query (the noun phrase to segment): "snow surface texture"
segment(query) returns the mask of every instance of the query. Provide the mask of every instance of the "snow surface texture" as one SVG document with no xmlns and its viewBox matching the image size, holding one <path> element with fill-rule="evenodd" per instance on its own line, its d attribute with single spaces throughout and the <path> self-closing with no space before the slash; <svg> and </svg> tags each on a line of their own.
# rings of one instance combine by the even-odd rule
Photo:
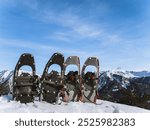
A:
<svg viewBox="0 0 150 130">
<path fill-rule="evenodd" d="M 41 102 L 35 101 L 34 103 L 22 104 L 19 102 L 13 101 L 11 100 L 11 96 L 1 96 L 0 99 L 0 112 L 3 113 L 149 113 L 150 111 L 150 110 L 148 110 L 136 107 L 125 105 L 114 103 L 106 101 L 100 100 L 97 101 L 97 105 L 90 103 L 75 102 L 65 103 L 64 102 L 60 105 L 56 105 L 50 104 L 46 102 L 42 101 Z"/>
</svg>

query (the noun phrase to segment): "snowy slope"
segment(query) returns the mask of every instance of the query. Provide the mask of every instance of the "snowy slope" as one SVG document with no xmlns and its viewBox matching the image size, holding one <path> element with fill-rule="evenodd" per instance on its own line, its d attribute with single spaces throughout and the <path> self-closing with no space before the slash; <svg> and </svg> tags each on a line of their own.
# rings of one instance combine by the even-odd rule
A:
<svg viewBox="0 0 150 130">
<path fill-rule="evenodd" d="M 40 102 L 36 101 L 35 103 L 23 104 L 22 104 L 18 102 L 9 100 L 12 98 L 9 96 L 3 96 L 1 97 L 0 98 L 0 112 L 3 113 L 149 113 L 150 111 L 150 110 L 148 110 L 136 107 L 125 105 L 114 103 L 106 101 L 100 100 L 97 101 L 97 105 L 90 103 L 75 102 L 71 102 L 67 104 L 65 103 L 60 104 L 62 105 L 54 105 L 44 102 Z"/>
</svg>

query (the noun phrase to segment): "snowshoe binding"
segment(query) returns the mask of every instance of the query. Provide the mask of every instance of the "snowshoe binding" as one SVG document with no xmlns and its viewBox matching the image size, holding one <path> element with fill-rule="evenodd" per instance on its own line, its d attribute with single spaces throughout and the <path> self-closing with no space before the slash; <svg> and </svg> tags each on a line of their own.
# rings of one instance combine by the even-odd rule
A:
<svg viewBox="0 0 150 130">
<path fill-rule="evenodd" d="M 98 84 L 99 72 L 99 60 L 95 57 L 89 57 L 85 62 L 82 69 L 81 73 L 82 79 L 82 101 L 85 102 L 89 102 L 96 103 L 97 95 Z M 95 71 L 97 72 L 87 71 L 85 74 L 85 70 L 87 66 L 95 66 L 97 70 Z"/>
<path fill-rule="evenodd" d="M 58 53 L 54 53 L 47 63 L 43 72 L 43 74 L 41 80 L 41 98 L 42 100 L 53 104 L 58 103 L 59 99 L 62 97 L 62 93 L 61 93 L 64 86 L 64 81 L 63 77 L 64 73 L 63 72 L 64 56 L 62 54 Z M 49 73 L 49 68 L 53 65 L 59 65 L 61 70 L 60 74 L 59 72 L 55 70 L 51 70 Z"/>
<path fill-rule="evenodd" d="M 34 97 L 36 96 L 38 92 L 37 93 L 38 83 L 38 76 L 36 74 L 35 63 L 34 58 L 31 54 L 25 53 L 21 55 L 19 60 L 16 65 L 14 72 L 13 83 L 13 99 L 21 102 L 22 103 L 27 103 L 32 102 L 34 101 Z M 32 68 L 32 73 L 24 72 L 22 71 L 21 73 L 20 68 L 23 66 L 28 66 Z"/>
<path fill-rule="evenodd" d="M 70 65 L 76 65 L 78 69 L 77 71 L 69 71 L 65 76 L 65 90 L 68 97 L 68 101 L 79 101 L 79 98 L 81 94 L 80 85 L 80 61 L 79 57 L 75 56 L 71 56 L 67 58 L 64 64 L 64 72 L 66 72 L 66 68 Z"/>
</svg>

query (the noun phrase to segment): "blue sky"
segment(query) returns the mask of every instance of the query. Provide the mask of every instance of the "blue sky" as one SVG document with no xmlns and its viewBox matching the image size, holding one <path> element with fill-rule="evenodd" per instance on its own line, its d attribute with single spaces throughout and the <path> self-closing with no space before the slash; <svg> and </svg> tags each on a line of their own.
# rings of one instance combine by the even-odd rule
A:
<svg viewBox="0 0 150 130">
<path fill-rule="evenodd" d="M 81 58 L 81 66 L 88 56 L 97 56 L 100 60 L 100 70 L 111 70 L 120 67 L 125 70 L 150 70 L 150 0 L 0 0 L 0 70 L 7 69 L 14 69 L 20 55 L 25 52 L 31 53 L 34 55 L 36 64 L 37 72 L 41 74 L 44 68 L 51 55 L 55 52 L 61 52 L 66 58 L 71 55 L 76 55 Z"/>
</svg>

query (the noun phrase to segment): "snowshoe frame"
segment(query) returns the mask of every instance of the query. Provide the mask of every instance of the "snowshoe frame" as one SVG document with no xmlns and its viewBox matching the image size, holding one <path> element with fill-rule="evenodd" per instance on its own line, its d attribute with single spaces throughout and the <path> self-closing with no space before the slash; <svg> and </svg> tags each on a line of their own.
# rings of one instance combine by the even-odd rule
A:
<svg viewBox="0 0 150 130">
<path fill-rule="evenodd" d="M 91 85 L 87 84 L 84 78 L 85 74 L 85 70 L 87 66 L 95 66 L 96 68 L 96 73 L 88 72 L 87 71 L 87 75 L 88 73 L 93 75 L 94 73 L 96 77 L 95 80 L 95 84 L 98 85 L 99 71 L 99 61 L 97 57 L 89 57 L 85 62 L 82 68 L 81 74 L 82 78 L 83 93 L 84 100 L 86 100 L 88 102 L 96 103 L 97 90 L 94 90 L 97 88 L 93 87 L 96 85 Z M 89 91 L 90 92 L 86 94 L 87 89 Z"/>
<path fill-rule="evenodd" d="M 17 63 L 14 71 L 13 82 L 13 98 L 17 99 L 15 100 L 22 102 L 20 103 L 24 103 L 33 102 L 34 100 L 34 96 L 36 92 L 37 85 L 35 77 L 36 77 L 36 74 L 35 63 L 33 55 L 28 53 L 25 53 L 21 55 Z M 24 65 L 29 66 L 32 68 L 32 73 L 31 75 L 27 73 L 25 75 L 19 76 L 19 71 L 22 66 L 26 66 Z M 29 75 L 31 76 L 26 76 Z"/>
<path fill-rule="evenodd" d="M 47 63 L 43 72 L 41 80 L 41 92 L 42 100 L 49 102 L 49 103 L 53 103 L 57 102 L 58 98 L 60 92 L 63 87 L 63 81 L 64 75 L 63 68 L 64 60 L 64 56 L 60 53 L 54 53 Z M 55 64 L 56 64 L 60 66 L 61 70 L 60 75 L 57 76 L 59 77 L 55 77 L 57 78 L 55 80 L 52 76 L 50 79 L 46 78 L 50 75 L 48 71 L 51 66 L 51 65 Z M 57 72 L 56 71 L 52 71 L 53 74 Z"/>
<path fill-rule="evenodd" d="M 67 74 L 66 77 L 65 84 L 68 97 L 70 101 L 78 101 L 79 99 L 79 95 L 81 94 L 80 87 L 80 60 L 78 56 L 69 56 L 66 60 L 64 64 L 64 74 L 66 71 L 67 66 L 72 65 L 76 65 L 78 69 L 78 73 L 76 78 L 77 78 L 73 83 L 69 83 L 67 80 Z M 73 72 L 72 70 L 73 75 L 75 74 L 74 70 Z M 68 73 L 69 75 L 69 72 Z"/>
</svg>

